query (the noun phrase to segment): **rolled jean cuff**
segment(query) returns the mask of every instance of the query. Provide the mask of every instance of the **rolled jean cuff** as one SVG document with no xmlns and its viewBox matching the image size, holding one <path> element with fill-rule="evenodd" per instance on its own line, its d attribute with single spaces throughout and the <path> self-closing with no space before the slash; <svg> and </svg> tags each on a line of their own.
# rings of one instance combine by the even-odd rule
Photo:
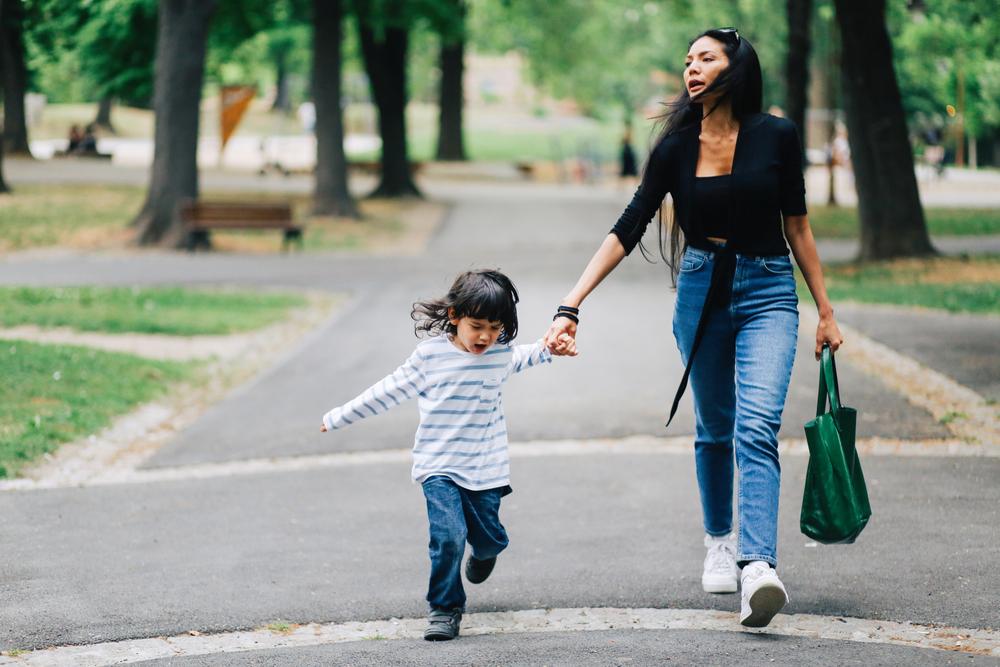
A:
<svg viewBox="0 0 1000 667">
<path fill-rule="evenodd" d="M 762 561 L 766 562 L 776 569 L 777 561 L 774 556 L 770 556 L 757 554 L 740 554 L 737 560 L 740 563 L 748 563 L 754 561 Z"/>
<path fill-rule="evenodd" d="M 734 530 L 730 529 L 724 531 L 720 531 L 714 532 L 706 529 L 706 534 L 714 538 L 725 537 L 732 534 Z"/>
</svg>

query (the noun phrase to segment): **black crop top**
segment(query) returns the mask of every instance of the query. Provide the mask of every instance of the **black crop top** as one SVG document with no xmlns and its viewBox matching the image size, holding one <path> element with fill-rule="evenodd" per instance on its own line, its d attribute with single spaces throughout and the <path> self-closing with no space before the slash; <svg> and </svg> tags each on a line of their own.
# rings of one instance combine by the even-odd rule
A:
<svg viewBox="0 0 1000 667">
<path fill-rule="evenodd" d="M 789 251 L 782 230 L 782 216 L 806 215 L 805 192 L 797 130 L 790 121 L 767 114 L 756 114 L 742 121 L 735 148 L 730 187 L 733 218 L 727 215 L 725 221 L 726 235 L 716 234 L 714 223 L 707 231 L 704 226 L 706 219 L 697 213 L 696 180 L 695 174 L 698 161 L 700 124 L 694 124 L 673 133 L 661 141 L 650 154 L 642 181 L 633 198 L 611 231 L 620 239 L 628 254 L 635 248 L 667 193 L 672 195 L 679 223 L 687 243 L 695 247 L 711 250 L 706 236 L 722 236 L 735 252 L 752 255 L 787 255 Z"/>
<path fill-rule="evenodd" d="M 696 229 L 700 229 L 705 237 L 710 237 L 728 239 L 730 232 L 729 224 L 730 212 L 730 192 L 731 174 L 695 178 L 693 217 L 692 226 Z"/>
</svg>

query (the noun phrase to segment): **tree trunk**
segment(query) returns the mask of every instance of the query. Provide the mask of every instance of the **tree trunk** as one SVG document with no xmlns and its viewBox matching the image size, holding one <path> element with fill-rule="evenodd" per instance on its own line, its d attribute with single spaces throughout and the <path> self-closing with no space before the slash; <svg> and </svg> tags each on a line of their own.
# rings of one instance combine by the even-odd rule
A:
<svg viewBox="0 0 1000 667">
<path fill-rule="evenodd" d="M 284 50 L 275 54 L 276 80 L 276 95 L 270 111 L 280 111 L 286 113 L 291 112 L 291 107 L 287 71 L 287 54 Z M 334 4 L 339 4 L 339 0 L 333 0 Z"/>
<path fill-rule="evenodd" d="M 181 247 L 186 241 L 175 210 L 182 200 L 198 198 L 197 148 L 199 132 L 199 110 L 203 80 L 207 33 L 215 0 L 161 0 L 159 5 L 154 90 L 154 156 L 149 189 L 142 210 L 133 222 L 137 229 L 137 242 L 142 245 L 160 244 Z"/>
<path fill-rule="evenodd" d="M 0 141 L 0 194 L 6 193 L 10 192 L 10 188 L 6 184 L 3 174 L 3 143 L 4 142 Z M 2 8 L 2 0 L 0 0 L 0 8 Z"/>
<path fill-rule="evenodd" d="M 344 129 L 341 103 L 342 43 L 342 13 L 341 0 L 313 0 L 313 11 L 314 19 L 312 88 L 316 114 L 315 133 L 317 145 L 313 213 L 319 215 L 358 216 L 357 208 L 348 188 L 347 165 L 344 150 Z"/>
<path fill-rule="evenodd" d="M 811 20 L 812 0 L 786 0 L 786 9 L 788 25 L 788 47 L 785 66 L 787 84 L 786 103 L 786 115 L 797 127 L 801 139 L 800 144 L 803 150 L 802 159 L 803 168 L 805 167 L 806 125 L 806 111 L 808 103 L 809 55 L 811 44 Z"/>
<path fill-rule="evenodd" d="M 467 159 L 463 138 L 463 109 L 464 37 L 451 44 L 442 42 L 440 60 L 441 75 L 439 109 L 439 127 L 436 160 L 463 161 Z"/>
<path fill-rule="evenodd" d="M 827 205 L 833 207 L 838 206 L 836 190 L 836 174 L 837 158 L 836 143 L 838 131 L 839 85 L 840 60 L 838 36 L 835 24 L 835 20 L 832 16 L 821 20 L 822 31 L 817 42 L 820 52 L 817 62 L 817 67 L 812 71 L 818 80 L 819 86 L 814 88 L 822 97 L 823 101 L 819 106 L 827 110 L 826 125 L 826 143 L 828 175 L 828 192 Z M 844 163 L 841 167 L 848 167 Z"/>
<path fill-rule="evenodd" d="M 861 261 L 936 254 L 929 238 L 918 191 L 911 148 L 900 94 L 893 66 L 892 49 L 885 22 L 885 0 L 860 3 L 853 0 L 834 0 L 841 38 L 846 120 L 858 195 L 861 238 Z"/>
<path fill-rule="evenodd" d="M 113 99 L 110 95 L 103 95 L 99 102 L 97 114 L 94 123 L 98 126 L 113 134 L 116 132 L 111 122 L 111 114 Z"/>
<path fill-rule="evenodd" d="M 23 37 L 24 12 L 21 0 L 8 0 L 4 3 L 0 17 L 0 61 L 2 61 L 2 72 L 4 96 L 4 128 L 3 139 L 7 153 L 31 157 L 28 139 L 25 109 L 25 97 L 27 82 Z"/>
<path fill-rule="evenodd" d="M 2 129 L 0 127 L 0 194 L 11 192 L 3 176 L 3 152 Z M 2 21 L 4 1 L 0 0 L 0 19 Z M 3 94 L 3 80 L 0 76 L 0 94 Z M 3 39 L 3 33 L 1 28 L 0 31 L 0 39 Z M 2 58 L 2 53 L 0 53 L 0 58 Z M 0 68 L 2 68 L 2 63 L 0 63 Z"/>
<path fill-rule="evenodd" d="M 381 157 L 381 180 L 372 197 L 391 197 L 422 196 L 413 181 L 407 147 L 405 113 L 407 104 L 406 73 L 408 34 L 404 28 L 385 27 L 382 41 L 377 39 L 373 28 L 360 20 L 360 38 L 362 54 L 372 93 L 378 112 L 378 123 L 382 142 Z"/>
</svg>

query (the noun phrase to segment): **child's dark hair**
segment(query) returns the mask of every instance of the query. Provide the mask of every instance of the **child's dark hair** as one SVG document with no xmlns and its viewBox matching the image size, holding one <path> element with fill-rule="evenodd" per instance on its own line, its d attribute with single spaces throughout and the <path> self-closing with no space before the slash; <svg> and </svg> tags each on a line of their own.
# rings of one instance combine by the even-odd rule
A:
<svg viewBox="0 0 1000 667">
<path fill-rule="evenodd" d="M 415 321 L 415 332 L 419 337 L 422 331 L 434 336 L 443 333 L 456 334 L 456 327 L 450 322 L 452 318 L 469 317 L 502 323 L 502 330 L 498 338 L 499 343 L 509 343 L 516 337 L 518 325 L 516 308 L 519 298 L 516 288 L 508 277 L 496 270 L 476 270 L 462 273 L 456 278 L 448 292 L 443 298 L 414 302 L 411 316 Z"/>
</svg>

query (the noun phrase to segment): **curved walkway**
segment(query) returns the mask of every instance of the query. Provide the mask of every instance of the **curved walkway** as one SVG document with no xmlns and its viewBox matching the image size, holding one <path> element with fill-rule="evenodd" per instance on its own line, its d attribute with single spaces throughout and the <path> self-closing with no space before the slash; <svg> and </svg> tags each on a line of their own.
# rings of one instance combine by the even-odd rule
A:
<svg viewBox="0 0 1000 667">
<path fill-rule="evenodd" d="M 416 407 L 407 407 L 327 437 L 318 434 L 318 415 L 392 370 L 414 346 L 408 308 L 415 298 L 439 293 L 456 272 L 469 266 L 498 265 L 513 276 L 523 296 L 521 319 L 524 339 L 541 334 L 557 302 L 615 216 L 617 203 L 538 190 L 471 187 L 452 190 L 455 205 L 424 256 L 399 258 L 328 256 L 232 257 L 155 254 L 0 260 L 0 283 L 239 284 L 321 289 L 353 295 L 345 309 L 282 359 L 167 440 L 154 456 L 115 481 L 10 486 L 0 494 L 0 648 L 11 665 L 55 655 L 48 664 L 82 664 L 44 647 L 156 644 L 156 637 L 223 637 L 252 628 L 301 623 L 307 633 L 395 617 L 420 618 L 426 573 L 426 528 L 420 491 L 410 484 L 406 449 L 412 437 Z M 762 634 L 730 632 L 738 597 L 703 594 L 697 580 L 703 552 L 689 440 L 693 420 L 688 402 L 667 439 L 661 421 L 681 366 L 669 334 L 671 297 L 661 266 L 648 266 L 636 255 L 588 301 L 580 338 L 581 356 L 513 379 L 504 397 L 514 446 L 514 493 L 503 506 L 512 544 L 489 583 L 471 592 L 469 629 L 512 622 L 546 608 L 578 611 L 599 607 L 661 621 L 647 630 L 624 630 L 605 619 L 595 632 L 555 631 L 510 637 L 483 635 L 436 647 L 412 639 L 264 649 L 241 656 L 265 664 L 472 662 L 599 664 L 630 658 L 636 663 L 710 661 L 720 650 L 739 661 L 796 664 L 847 662 L 929 664 L 951 655 L 919 645 L 863 644 L 831 630 L 867 619 L 889 630 L 940 625 L 979 641 L 993 641 L 996 626 L 1000 458 L 990 455 L 997 443 L 968 443 L 882 372 L 846 356 L 840 370 L 846 401 L 860 408 L 874 518 L 856 546 L 823 548 L 799 535 L 797 526 L 804 472 L 800 428 L 815 408 L 816 370 L 804 328 L 785 417 L 780 549 L 782 573 L 792 595 L 788 622 Z M 192 655 L 162 664 L 246 664 L 235 654 Z M 788 636 L 781 630 L 817 616 L 825 634 Z M 687 614 L 694 627 L 673 628 L 670 614 Z M 942 392 L 962 393 L 944 381 Z M 988 660 L 968 652 L 961 660 Z"/>
<path fill-rule="evenodd" d="M 671 609 L 563 608 L 466 614 L 462 622 L 462 637 L 451 646 L 423 642 L 424 619 L 399 618 L 377 621 L 322 624 L 273 624 L 265 628 L 212 635 L 190 632 L 181 635 L 39 650 L 0 663 L 39 667 L 72 664 L 82 667 L 99 667 L 140 662 L 147 665 L 246 664 L 247 659 L 275 664 L 302 664 L 320 659 L 327 664 L 353 664 L 360 659 L 385 664 L 448 664 L 452 656 L 464 661 L 470 649 L 478 653 L 488 646 L 491 664 L 529 664 L 604 665 L 626 656 L 630 664 L 676 660 L 698 661 L 708 655 L 726 655 L 726 662 L 765 662 L 796 665 L 827 664 L 834 652 L 840 665 L 847 659 L 869 664 L 941 664 L 948 652 L 962 656 L 964 664 L 1000 664 L 1000 631 L 993 631 L 801 614 L 779 614 L 765 631 L 750 631 L 738 625 L 736 614 L 707 610 Z M 372 650 L 343 645 L 363 642 L 377 644 Z M 742 636 L 742 643 L 725 636 L 734 632 Z M 538 639 L 539 635 L 556 635 L 547 641 Z M 488 643 L 470 638 L 491 637 Z M 515 635 L 504 642 L 502 635 Z"/>
</svg>

